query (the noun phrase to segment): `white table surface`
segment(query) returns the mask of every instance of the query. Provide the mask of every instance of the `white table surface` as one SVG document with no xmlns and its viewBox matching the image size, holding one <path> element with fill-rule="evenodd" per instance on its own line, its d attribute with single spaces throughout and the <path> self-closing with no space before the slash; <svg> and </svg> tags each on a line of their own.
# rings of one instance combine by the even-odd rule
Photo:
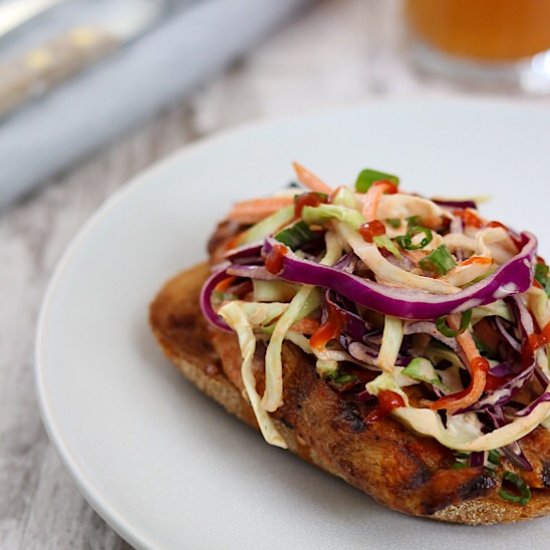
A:
<svg viewBox="0 0 550 550">
<path fill-rule="evenodd" d="M 32 195 L 0 216 L 0 548 L 120 549 L 129 547 L 91 508 L 80 495 L 49 443 L 39 416 L 33 385 L 33 344 L 37 313 L 46 284 L 61 253 L 77 229 L 105 198 L 144 168 L 176 149 L 207 134 L 247 121 L 296 114 L 388 97 L 438 96 L 463 93 L 442 84 L 418 80 L 408 66 L 397 0 L 334 0 L 323 2 L 213 82 L 179 104 L 158 114 L 155 119 L 49 182 Z M 550 98 L 531 99 L 550 105 Z"/>
</svg>

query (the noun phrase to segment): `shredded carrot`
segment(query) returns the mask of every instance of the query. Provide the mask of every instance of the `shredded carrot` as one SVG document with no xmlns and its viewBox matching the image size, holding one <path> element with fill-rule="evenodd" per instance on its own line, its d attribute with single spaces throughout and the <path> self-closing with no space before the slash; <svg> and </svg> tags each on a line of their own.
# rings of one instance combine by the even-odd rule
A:
<svg viewBox="0 0 550 550">
<path fill-rule="evenodd" d="M 441 217 L 437 216 L 430 215 L 426 215 L 422 217 L 422 225 L 430 229 L 436 230 L 441 227 L 442 222 L 441 221 Z"/>
<path fill-rule="evenodd" d="M 377 209 L 381 198 L 384 193 L 392 194 L 397 192 L 397 187 L 393 183 L 382 180 L 377 182 L 372 185 L 364 196 L 363 203 L 363 214 L 367 222 L 372 221 L 376 218 Z"/>
<path fill-rule="evenodd" d="M 464 354 L 469 364 L 471 379 L 469 386 L 465 390 L 444 397 L 432 403 L 429 407 L 433 410 L 445 409 L 451 414 L 459 410 L 467 407 L 475 403 L 482 395 L 486 385 L 487 377 L 488 364 L 487 360 L 481 357 L 470 332 L 466 331 L 455 337 Z M 454 330 L 458 330 L 460 323 L 460 316 L 454 315 L 448 317 L 448 325 Z"/>
<path fill-rule="evenodd" d="M 247 232 L 247 230 L 246 230 L 237 234 L 226 242 L 224 246 L 225 250 L 228 251 L 239 246 L 241 242 L 245 237 Z"/>
<path fill-rule="evenodd" d="M 325 183 L 317 176 L 300 164 L 296 162 L 293 162 L 293 166 L 298 180 L 310 190 L 316 192 L 324 193 L 330 195 L 333 191 L 333 189 Z"/>
<path fill-rule="evenodd" d="M 319 323 L 317 320 L 310 318 L 306 317 L 296 322 L 291 326 L 290 330 L 293 331 L 308 335 L 315 333 L 319 328 Z"/>
<path fill-rule="evenodd" d="M 490 257 L 484 256 L 471 256 L 471 257 L 459 263 L 458 266 L 460 266 L 464 267 L 468 265 L 476 264 L 483 265 L 487 265 L 492 264 L 492 260 Z"/>
<path fill-rule="evenodd" d="M 229 276 L 218 283 L 215 287 L 214 291 L 217 292 L 221 292 L 221 293 L 225 292 L 236 279 L 237 277 L 233 276 Z"/>
<path fill-rule="evenodd" d="M 245 224 L 252 224 L 258 222 L 282 208 L 293 204 L 293 197 L 283 196 L 281 197 L 275 197 L 254 199 L 236 203 L 229 213 L 228 218 L 235 221 Z"/>
</svg>

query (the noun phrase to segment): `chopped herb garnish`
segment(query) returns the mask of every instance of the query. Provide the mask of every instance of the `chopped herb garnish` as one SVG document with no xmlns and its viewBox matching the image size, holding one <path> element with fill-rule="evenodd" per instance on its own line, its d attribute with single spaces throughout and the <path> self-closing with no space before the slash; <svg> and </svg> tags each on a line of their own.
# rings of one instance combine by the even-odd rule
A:
<svg viewBox="0 0 550 550">
<path fill-rule="evenodd" d="M 433 239 L 433 235 L 431 230 L 427 228 L 420 226 L 414 226 L 409 229 L 406 235 L 396 237 L 396 241 L 401 248 L 405 250 L 418 250 L 423 248 L 429 244 Z M 417 245 L 412 242 L 413 237 L 422 233 L 425 235 Z"/>
<path fill-rule="evenodd" d="M 416 215 L 414 215 L 407 218 L 407 224 L 409 228 L 420 225 L 421 220 L 420 216 Z"/>
<path fill-rule="evenodd" d="M 358 377 L 352 374 L 348 373 L 342 373 L 337 369 L 327 372 L 325 375 L 326 377 L 338 385 L 344 385 L 349 383 L 354 382 L 354 383 L 359 381 Z"/>
<path fill-rule="evenodd" d="M 454 338 L 463 333 L 467 329 L 470 324 L 472 317 L 473 310 L 468 310 L 462 314 L 459 328 L 458 330 L 454 330 L 448 326 L 447 321 L 447 317 L 440 317 L 436 319 L 436 326 L 439 332 L 445 336 L 450 338 Z"/>
<path fill-rule="evenodd" d="M 311 240 L 315 237 L 315 233 L 309 229 L 308 225 L 304 221 L 300 221 L 281 231 L 275 235 L 275 239 L 283 243 L 294 251 L 305 243 Z"/>
<path fill-rule="evenodd" d="M 456 462 L 451 465 L 451 467 L 454 469 L 461 469 L 469 467 L 467 462 Z"/>
<path fill-rule="evenodd" d="M 396 185 L 399 185 L 399 179 L 397 176 L 379 171 L 371 169 L 365 169 L 360 172 L 357 178 L 355 185 L 355 191 L 362 193 L 366 193 L 374 182 L 383 180 L 388 181 Z"/>
<path fill-rule="evenodd" d="M 447 247 L 443 244 L 431 253 L 421 260 L 420 259 L 419 265 L 423 270 L 435 272 L 444 275 L 454 268 L 457 264 Z"/>
<path fill-rule="evenodd" d="M 546 292 L 546 294 L 550 296 L 550 283 L 549 270 L 549 266 L 543 263 L 537 263 L 535 267 L 535 271 L 534 275 L 536 280 Z"/>
<path fill-rule="evenodd" d="M 488 460 L 491 464 L 498 465 L 500 464 L 500 455 L 498 451 L 494 449 L 489 451 L 488 456 Z"/>
<path fill-rule="evenodd" d="M 358 379 L 355 375 L 351 374 L 343 374 L 336 376 L 333 380 L 334 382 L 339 385 L 343 385 L 352 382 L 356 382 L 359 380 Z"/>
<path fill-rule="evenodd" d="M 503 482 L 508 482 L 516 488 L 519 494 L 515 494 L 502 487 L 499 491 L 499 496 L 505 500 L 525 506 L 530 500 L 532 495 L 530 489 L 522 478 L 513 472 L 509 471 L 505 471 L 503 477 Z"/>
<path fill-rule="evenodd" d="M 401 220 L 398 218 L 390 218 L 386 220 L 386 223 L 391 227 L 395 229 L 399 228 L 401 225 Z"/>
</svg>

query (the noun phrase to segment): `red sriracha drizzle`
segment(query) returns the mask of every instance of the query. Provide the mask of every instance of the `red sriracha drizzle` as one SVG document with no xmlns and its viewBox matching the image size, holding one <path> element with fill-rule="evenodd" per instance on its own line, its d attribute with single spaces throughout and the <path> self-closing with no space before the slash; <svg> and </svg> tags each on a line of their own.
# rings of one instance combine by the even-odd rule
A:
<svg viewBox="0 0 550 550">
<path fill-rule="evenodd" d="M 386 233 L 386 229 L 384 225 L 381 221 L 377 220 L 372 221 L 364 224 L 359 228 L 359 232 L 365 241 L 369 243 L 373 243 L 374 237 L 383 235 Z"/>
<path fill-rule="evenodd" d="M 533 334 L 529 336 L 529 345 L 534 353 L 537 349 L 550 343 L 550 321 L 543 329 L 540 334 Z"/>
<path fill-rule="evenodd" d="M 487 372 L 485 388 L 484 391 L 487 392 L 495 390 L 499 388 L 510 380 L 512 376 L 506 376 L 498 377 L 491 374 Z"/>
<path fill-rule="evenodd" d="M 382 187 L 384 187 L 384 190 L 385 194 L 396 194 L 398 193 L 398 189 L 397 185 L 393 182 L 389 180 L 381 179 L 383 180 L 374 181 L 373 186 Z"/>
<path fill-rule="evenodd" d="M 367 416 L 367 422 L 374 422 L 380 420 L 392 411 L 397 408 L 406 406 L 402 397 L 402 396 L 397 393 L 390 390 L 381 390 L 378 395 L 378 404 L 376 409 Z"/>
<path fill-rule="evenodd" d="M 313 192 L 302 194 L 296 197 L 295 202 L 295 218 L 301 218 L 302 211 L 305 206 L 317 207 L 328 202 L 328 198 L 322 194 Z"/>
<path fill-rule="evenodd" d="M 315 332 L 310 339 L 310 344 L 312 348 L 318 351 L 322 351 L 330 340 L 338 338 L 344 328 L 345 322 L 345 315 L 339 310 L 333 307 L 329 303 L 328 308 L 328 318 Z"/>
<path fill-rule="evenodd" d="M 515 237 L 513 233 L 507 226 L 502 223 L 498 221 L 491 221 L 487 223 L 487 227 L 490 228 L 495 228 L 499 227 L 505 230 L 512 241 L 515 245 L 518 251 L 521 250 L 522 246 L 521 240 L 519 240 Z"/>
<path fill-rule="evenodd" d="M 525 368 L 533 362 L 533 357 L 537 349 L 550 343 L 550 321 L 542 330 L 540 334 L 536 334 L 536 333 L 529 335 L 528 339 L 522 349 L 522 363 Z"/>
<path fill-rule="evenodd" d="M 284 245 L 280 244 L 275 244 L 272 249 L 268 254 L 265 261 L 265 266 L 268 271 L 273 274 L 277 274 L 282 270 L 284 263 L 284 257 L 287 253 L 287 249 Z"/>
<path fill-rule="evenodd" d="M 466 226 L 472 226 L 478 228 L 482 228 L 483 224 L 482 220 L 470 209 L 458 209 L 453 211 L 453 215 L 460 217 Z"/>
</svg>

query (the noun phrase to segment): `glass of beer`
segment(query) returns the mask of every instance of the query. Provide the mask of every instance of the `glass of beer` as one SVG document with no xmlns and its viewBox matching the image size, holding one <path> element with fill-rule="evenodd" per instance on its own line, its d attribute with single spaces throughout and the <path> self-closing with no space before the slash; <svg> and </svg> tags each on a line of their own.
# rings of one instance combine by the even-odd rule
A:
<svg viewBox="0 0 550 550">
<path fill-rule="evenodd" d="M 532 93 L 550 93 L 550 0 L 405 0 L 405 15 L 412 42 L 411 55 L 416 66 L 424 73 L 442 76 L 461 83 L 486 87 L 515 89 Z"/>
</svg>

